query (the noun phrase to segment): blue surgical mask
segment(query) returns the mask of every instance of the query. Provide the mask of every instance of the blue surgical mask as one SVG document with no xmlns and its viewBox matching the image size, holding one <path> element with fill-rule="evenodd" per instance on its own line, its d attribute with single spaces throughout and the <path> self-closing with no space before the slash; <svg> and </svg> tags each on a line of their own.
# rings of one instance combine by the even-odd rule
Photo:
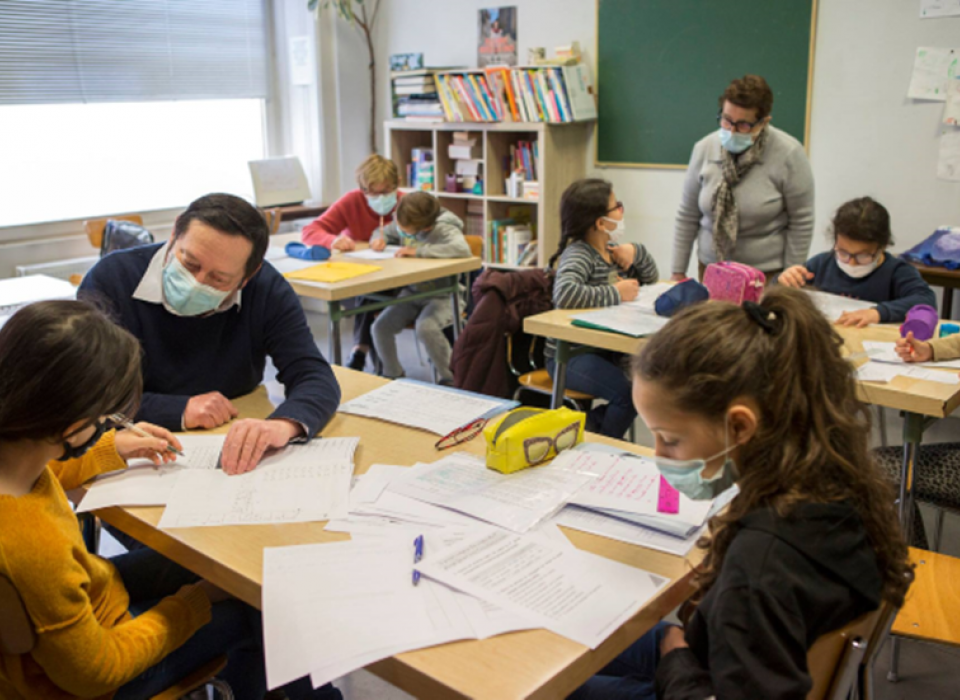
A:
<svg viewBox="0 0 960 700">
<path fill-rule="evenodd" d="M 737 470 L 733 459 L 728 456 L 718 472 L 711 479 L 704 479 L 703 473 L 709 463 L 721 456 L 728 455 L 738 446 L 734 444 L 706 459 L 677 460 L 655 455 L 652 458 L 661 474 L 672 487 L 692 500 L 711 500 L 735 484 Z"/>
<path fill-rule="evenodd" d="M 725 149 L 734 154 L 738 154 L 742 153 L 751 147 L 754 142 L 752 134 L 748 133 L 744 134 L 731 131 L 721 128 L 719 132 L 721 144 Z"/>
<path fill-rule="evenodd" d="M 366 199 L 369 207 L 376 213 L 381 216 L 386 216 L 394 209 L 397 203 L 397 194 L 395 191 L 388 194 L 374 195 L 366 194 Z"/>
<path fill-rule="evenodd" d="M 190 272 L 180 262 L 174 253 L 163 269 L 163 296 L 166 303 L 178 316 L 196 316 L 216 310 L 232 291 L 222 291 L 198 282 Z"/>
</svg>

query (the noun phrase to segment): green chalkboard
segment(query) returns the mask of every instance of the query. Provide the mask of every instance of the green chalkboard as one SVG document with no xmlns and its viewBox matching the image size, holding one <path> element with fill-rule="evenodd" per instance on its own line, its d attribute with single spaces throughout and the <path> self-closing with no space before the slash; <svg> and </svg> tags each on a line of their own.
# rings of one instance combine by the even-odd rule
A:
<svg viewBox="0 0 960 700">
<path fill-rule="evenodd" d="M 762 75 L 774 90 L 773 124 L 806 143 L 812 68 L 811 40 L 815 25 L 817 0 L 597 0 L 598 128 L 596 160 L 598 165 L 653 167 L 686 167 L 694 144 L 717 126 L 717 99 L 732 79 L 750 73 Z"/>
</svg>

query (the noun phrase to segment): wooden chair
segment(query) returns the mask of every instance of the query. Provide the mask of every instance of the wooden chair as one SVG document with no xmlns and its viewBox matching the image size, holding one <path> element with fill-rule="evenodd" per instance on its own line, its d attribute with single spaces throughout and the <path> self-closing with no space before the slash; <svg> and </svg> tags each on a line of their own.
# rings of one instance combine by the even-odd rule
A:
<svg viewBox="0 0 960 700">
<path fill-rule="evenodd" d="M 808 651 L 807 658 L 808 669 L 814 685 L 807 696 L 807 700 L 846 700 L 851 697 L 860 700 L 873 700 L 872 670 L 873 662 L 889 631 L 896 609 L 888 603 L 883 603 L 879 609 L 862 616 L 840 629 L 821 636 Z"/>
<path fill-rule="evenodd" d="M 0 650 L 7 654 L 20 655 L 31 653 L 36 641 L 35 632 L 19 594 L 11 582 L 4 576 L 0 574 L 0 619 L 4 620 L 0 628 Z M 153 696 L 152 700 L 176 700 L 208 684 L 217 689 L 222 698 L 232 700 L 232 692 L 227 684 L 214 677 L 226 667 L 228 657 L 220 656 L 205 664 L 160 694 Z"/>
<path fill-rule="evenodd" d="M 84 221 L 84 230 L 92 246 L 98 250 L 101 248 L 103 233 L 108 219 L 131 221 L 141 226 L 143 225 L 143 221 L 142 216 L 135 214 L 129 215 L 121 215 L 104 218 L 94 219 Z"/>
<path fill-rule="evenodd" d="M 270 235 L 275 235 L 279 230 L 282 219 L 282 212 L 280 208 L 273 207 L 275 208 L 263 209 L 261 210 L 267 222 Z"/>
</svg>

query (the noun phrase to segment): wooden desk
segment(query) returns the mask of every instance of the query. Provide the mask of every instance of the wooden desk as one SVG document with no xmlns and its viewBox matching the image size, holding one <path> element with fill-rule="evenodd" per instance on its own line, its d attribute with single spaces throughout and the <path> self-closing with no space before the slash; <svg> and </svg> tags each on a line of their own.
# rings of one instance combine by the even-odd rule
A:
<svg viewBox="0 0 960 700">
<path fill-rule="evenodd" d="M 903 438 L 904 456 L 901 474 L 900 509 L 901 525 L 909 543 L 913 520 L 913 477 L 917 451 L 924 431 L 934 422 L 951 414 L 960 404 L 960 385 L 950 385 L 906 377 L 898 376 L 888 384 L 858 382 L 858 398 L 865 403 L 886 407 L 904 412 Z M 565 382 L 566 366 L 573 355 L 584 350 L 571 347 L 577 345 L 633 354 L 647 341 L 611 332 L 580 328 L 572 325 L 571 317 L 585 310 L 554 310 L 526 318 L 524 322 L 524 330 L 531 335 L 557 339 L 555 380 L 551 404 L 555 408 L 561 405 Z M 861 342 L 868 340 L 892 342 L 899 338 L 898 325 L 876 325 L 862 329 L 835 327 L 845 341 L 846 352 L 854 357 L 855 365 L 863 364 L 867 360 L 855 356 L 864 350 Z"/>
<path fill-rule="evenodd" d="M 480 269 L 483 262 L 477 257 L 449 259 L 407 258 L 394 258 L 372 261 L 357 260 L 335 251 L 331 260 L 366 262 L 379 266 L 380 270 L 336 283 L 323 283 L 292 279 L 288 280 L 298 295 L 328 302 L 330 315 L 329 356 L 332 363 L 341 364 L 340 321 L 346 317 L 377 310 L 399 303 L 416 299 L 451 295 L 454 313 L 454 338 L 459 335 L 461 321 L 459 292 L 460 286 L 458 278 L 460 274 Z M 388 296 L 375 297 L 377 293 L 413 284 L 443 279 L 447 277 L 446 284 L 441 283 L 432 291 L 419 293 L 400 298 Z M 375 301 L 349 309 L 343 309 L 341 301 L 361 296 L 373 296 Z M 292 241 L 299 241 L 299 234 L 284 234 L 273 237 L 271 243 L 282 247 Z M 360 244 L 358 248 L 363 249 L 366 245 Z"/>
<path fill-rule="evenodd" d="M 942 320 L 951 320 L 952 314 L 953 290 L 960 288 L 960 270 L 950 270 L 946 268 L 927 266 L 921 263 L 910 262 L 930 286 L 939 286 L 944 288 L 942 300 L 941 316 Z"/>
<path fill-rule="evenodd" d="M 690 595 L 693 567 L 701 558 L 698 550 L 683 558 L 573 530 L 563 529 L 576 547 L 668 577 L 671 584 L 594 651 L 545 630 L 524 631 L 478 641 L 464 641 L 405 653 L 372 665 L 369 670 L 418 697 L 441 698 L 487 698 L 494 700 L 565 697 Z M 324 532 L 325 523 L 314 523 L 198 528 L 163 531 L 157 529 L 162 507 L 106 508 L 96 515 L 255 607 L 260 608 L 263 548 L 349 539 L 347 534 Z M 356 455 L 356 473 L 364 473 L 372 463 L 411 464 L 417 461 L 434 461 L 441 455 L 433 447 L 436 435 L 362 417 L 338 413 L 322 433 L 326 436 L 359 436 L 361 440 Z M 380 386 L 388 380 L 334 366 L 346 401 Z M 234 402 L 242 417 L 264 416 L 273 409 L 262 386 L 257 392 Z M 626 451 L 649 453 L 646 449 L 589 434 L 588 439 L 619 445 Z M 463 445 L 466 451 L 481 455 L 485 445 L 480 438 Z"/>
</svg>

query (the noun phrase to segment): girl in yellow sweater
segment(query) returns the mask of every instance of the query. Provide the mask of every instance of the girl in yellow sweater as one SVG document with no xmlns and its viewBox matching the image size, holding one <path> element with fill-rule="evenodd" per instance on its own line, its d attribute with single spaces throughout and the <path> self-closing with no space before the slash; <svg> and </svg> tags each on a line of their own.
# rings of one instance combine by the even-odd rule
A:
<svg viewBox="0 0 960 700">
<path fill-rule="evenodd" d="M 180 446 L 175 436 L 160 427 L 140 423 L 153 437 L 145 438 L 123 431 L 108 430 L 105 416 L 115 413 L 133 414 L 141 392 L 140 350 L 136 339 L 89 305 L 76 301 L 51 301 L 31 305 L 17 312 L 0 331 L 0 573 L 20 595 L 35 642 L 26 654 L 0 653 L 0 698 L 145 698 L 156 694 L 215 657 L 226 653 L 230 659 L 224 675 L 238 698 L 260 700 L 265 692 L 260 614 L 148 548 L 106 560 L 86 551 L 65 492 L 98 474 L 125 468 L 127 459 L 146 456 L 158 464 L 168 459 L 167 445 Z M 306 679 L 283 689 L 290 698 L 340 698 L 339 691 L 329 686 L 314 692 Z"/>
</svg>

